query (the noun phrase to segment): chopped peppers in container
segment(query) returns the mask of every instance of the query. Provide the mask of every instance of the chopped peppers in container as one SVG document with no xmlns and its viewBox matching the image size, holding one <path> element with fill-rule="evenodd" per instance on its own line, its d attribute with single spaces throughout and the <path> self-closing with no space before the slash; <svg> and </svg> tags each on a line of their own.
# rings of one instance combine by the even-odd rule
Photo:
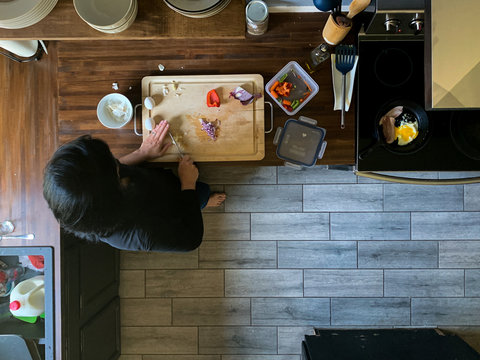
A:
<svg viewBox="0 0 480 360">
<path fill-rule="evenodd" d="M 317 94 L 319 89 L 318 85 L 297 62 L 291 61 L 278 72 L 265 86 L 265 90 L 284 111 L 289 115 L 294 115 L 302 108 Z"/>
</svg>

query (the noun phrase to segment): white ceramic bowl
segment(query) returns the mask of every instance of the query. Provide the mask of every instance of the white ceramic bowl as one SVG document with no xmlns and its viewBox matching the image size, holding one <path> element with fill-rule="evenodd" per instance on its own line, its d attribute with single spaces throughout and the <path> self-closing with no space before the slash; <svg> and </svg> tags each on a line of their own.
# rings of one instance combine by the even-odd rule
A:
<svg viewBox="0 0 480 360">
<path fill-rule="evenodd" d="M 112 93 L 103 97 L 98 104 L 97 109 L 97 116 L 99 120 L 105 127 L 115 129 L 120 128 L 124 126 L 132 119 L 133 113 L 133 108 L 131 103 L 128 98 L 121 94 L 116 93 Z M 126 107 L 125 116 L 120 117 L 115 116 L 108 105 L 121 104 L 121 107 Z"/>
<path fill-rule="evenodd" d="M 89 24 L 97 26 L 115 26 L 118 22 L 122 23 L 124 22 L 124 18 L 129 12 L 133 4 L 133 0 L 75 0 L 73 1 L 75 9 L 80 17 Z"/>
</svg>

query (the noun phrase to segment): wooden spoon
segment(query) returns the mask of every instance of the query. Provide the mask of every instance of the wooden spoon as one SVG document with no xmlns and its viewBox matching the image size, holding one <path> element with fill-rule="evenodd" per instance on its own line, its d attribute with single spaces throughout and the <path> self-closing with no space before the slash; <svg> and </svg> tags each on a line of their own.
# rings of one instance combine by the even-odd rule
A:
<svg viewBox="0 0 480 360">
<path fill-rule="evenodd" d="M 370 4 L 371 0 L 353 0 L 349 7 L 349 13 L 347 14 L 347 18 L 351 19 L 356 15 L 361 12 Z"/>
</svg>

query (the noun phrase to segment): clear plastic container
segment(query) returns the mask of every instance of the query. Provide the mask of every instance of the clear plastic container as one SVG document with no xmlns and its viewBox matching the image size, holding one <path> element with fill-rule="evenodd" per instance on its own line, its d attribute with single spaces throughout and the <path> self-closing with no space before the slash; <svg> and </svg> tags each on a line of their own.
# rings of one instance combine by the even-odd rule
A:
<svg viewBox="0 0 480 360">
<path fill-rule="evenodd" d="M 294 115 L 299 111 L 317 94 L 319 89 L 318 85 L 302 67 L 295 61 L 291 61 L 278 72 L 265 86 L 265 92 L 269 94 L 277 105 L 279 106 L 290 116 Z M 280 81 L 284 76 L 286 81 L 292 83 L 293 87 L 288 97 L 284 97 L 283 99 L 290 101 L 304 99 L 295 109 L 289 110 L 282 105 L 281 101 L 275 98 L 270 91 L 271 88 L 276 81 Z M 306 92 L 311 93 L 305 97 Z"/>
<path fill-rule="evenodd" d="M 299 120 L 291 119 L 287 120 L 283 128 L 278 128 L 274 140 L 274 144 L 278 145 L 276 153 L 279 158 L 285 160 L 285 164 L 299 169 L 305 167 L 311 167 L 315 165 L 317 160 L 323 157 L 327 143 L 324 139 L 325 138 L 326 130 L 317 126 L 317 121 L 300 115 Z"/>
</svg>

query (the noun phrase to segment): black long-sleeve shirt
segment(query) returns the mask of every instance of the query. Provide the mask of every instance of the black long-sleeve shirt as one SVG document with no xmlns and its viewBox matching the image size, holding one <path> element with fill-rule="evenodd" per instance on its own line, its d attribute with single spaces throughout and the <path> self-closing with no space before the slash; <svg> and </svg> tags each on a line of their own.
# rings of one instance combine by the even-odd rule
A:
<svg viewBox="0 0 480 360">
<path fill-rule="evenodd" d="M 128 187 L 125 189 L 124 220 L 110 236 L 99 237 L 100 241 L 107 243 L 114 247 L 125 250 L 171 252 L 184 252 L 193 250 L 200 245 L 203 235 L 203 221 L 197 194 L 195 190 L 181 190 L 179 179 L 168 170 L 135 167 L 120 165 L 120 175 L 129 179 Z"/>
</svg>

